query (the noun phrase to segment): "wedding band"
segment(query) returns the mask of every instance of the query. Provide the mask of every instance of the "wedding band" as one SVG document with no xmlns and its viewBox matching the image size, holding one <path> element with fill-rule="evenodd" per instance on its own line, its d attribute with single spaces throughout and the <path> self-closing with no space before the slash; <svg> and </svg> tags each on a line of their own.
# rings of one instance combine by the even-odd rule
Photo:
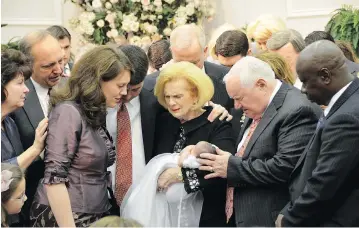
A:
<svg viewBox="0 0 359 228">
<path fill-rule="evenodd" d="M 214 170 L 212 166 L 211 168 L 211 172 L 214 172 Z"/>
</svg>

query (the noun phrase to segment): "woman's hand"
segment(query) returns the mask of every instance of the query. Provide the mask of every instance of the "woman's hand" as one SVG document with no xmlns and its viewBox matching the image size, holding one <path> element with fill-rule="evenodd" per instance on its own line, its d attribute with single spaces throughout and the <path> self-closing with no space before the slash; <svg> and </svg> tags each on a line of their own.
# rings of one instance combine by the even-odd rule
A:
<svg viewBox="0 0 359 228">
<path fill-rule="evenodd" d="M 208 117 L 208 119 L 211 123 L 212 122 L 219 117 L 220 120 L 224 120 L 226 117 L 226 121 L 228 121 L 232 120 L 233 116 L 229 114 L 229 112 L 222 106 L 218 104 L 216 104 L 211 101 L 209 101 L 208 104 L 209 106 L 213 107 L 213 109 Z"/>
<path fill-rule="evenodd" d="M 44 148 L 44 142 L 46 138 L 47 134 L 48 120 L 48 118 L 44 118 L 38 125 L 35 132 L 35 139 L 33 144 L 34 148 L 38 151 L 38 154 L 40 154 Z"/>
<path fill-rule="evenodd" d="M 181 168 L 179 167 L 174 167 L 176 168 L 171 168 L 167 169 L 159 176 L 158 181 L 158 189 L 161 190 L 166 190 L 171 184 L 181 182 L 181 181 L 179 178 L 179 173 L 181 172 Z"/>
</svg>

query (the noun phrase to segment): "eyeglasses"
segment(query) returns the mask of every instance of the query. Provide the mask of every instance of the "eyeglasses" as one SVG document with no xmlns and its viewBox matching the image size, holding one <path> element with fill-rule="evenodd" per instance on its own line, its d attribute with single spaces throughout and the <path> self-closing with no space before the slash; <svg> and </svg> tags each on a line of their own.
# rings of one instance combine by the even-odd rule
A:
<svg viewBox="0 0 359 228">
<path fill-rule="evenodd" d="M 25 193 L 24 193 L 18 198 L 12 198 L 10 199 L 15 200 L 25 202 L 27 198 Z"/>
</svg>

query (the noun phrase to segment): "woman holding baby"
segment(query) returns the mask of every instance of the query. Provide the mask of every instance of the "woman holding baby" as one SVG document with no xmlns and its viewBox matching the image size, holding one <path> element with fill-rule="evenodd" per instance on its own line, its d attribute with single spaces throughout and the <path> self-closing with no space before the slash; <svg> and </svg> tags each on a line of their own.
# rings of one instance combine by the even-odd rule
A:
<svg viewBox="0 0 359 228">
<path fill-rule="evenodd" d="M 226 151 L 233 153 L 235 152 L 235 141 L 230 122 L 217 119 L 211 123 L 207 119 L 213 107 L 205 106 L 208 101 L 210 101 L 214 93 L 214 87 L 210 78 L 200 69 L 193 64 L 188 62 L 179 62 L 171 65 L 162 70 L 155 86 L 155 94 L 160 104 L 169 111 L 158 117 L 158 130 L 156 133 L 156 147 L 154 153 L 161 154 L 167 153 L 166 157 L 173 161 L 171 165 L 166 165 L 157 171 L 162 171 L 156 177 L 158 184 L 158 189 L 162 192 L 166 193 L 173 190 L 174 185 L 181 186 L 183 192 L 189 196 L 198 197 L 198 192 L 203 196 L 199 216 L 199 224 L 175 224 L 182 226 L 203 226 L 207 227 L 214 226 L 219 227 L 226 226 L 225 208 L 227 183 L 225 179 L 218 178 L 214 179 L 203 179 L 207 172 L 198 170 L 198 165 L 196 169 L 195 160 L 189 163 L 195 166 L 187 167 L 180 167 L 177 160 L 186 160 L 187 154 L 182 154 L 181 159 L 178 158 L 179 153 L 187 146 L 194 145 L 186 148 L 186 152 L 194 156 L 199 154 L 192 151 L 194 146 L 201 141 L 206 141 Z M 184 206 L 183 196 L 177 207 L 184 212 L 187 210 Z M 193 208 L 197 208 L 197 205 L 186 205 Z M 151 206 L 152 211 L 157 210 Z M 153 159 L 155 162 L 158 156 Z M 173 153 L 171 157 L 168 153 Z M 157 196 L 162 195 L 157 192 Z M 137 205 L 139 209 L 142 205 Z M 170 212 L 169 216 L 173 216 Z"/>
</svg>

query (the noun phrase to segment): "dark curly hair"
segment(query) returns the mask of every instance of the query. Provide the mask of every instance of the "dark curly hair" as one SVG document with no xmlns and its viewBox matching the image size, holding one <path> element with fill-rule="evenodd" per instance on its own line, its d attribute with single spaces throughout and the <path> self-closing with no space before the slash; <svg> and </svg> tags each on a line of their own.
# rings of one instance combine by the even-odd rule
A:
<svg viewBox="0 0 359 228">
<path fill-rule="evenodd" d="M 102 81 L 109 81 L 113 79 L 125 70 L 129 70 L 133 75 L 133 68 L 127 56 L 121 51 L 108 46 L 102 45 L 104 46 L 99 46 L 85 53 L 74 66 L 71 73 L 71 76 L 68 80 L 66 86 L 52 93 L 50 100 L 50 109 L 54 107 L 55 105 L 64 101 L 73 101 L 78 104 L 85 119 L 88 124 L 95 129 L 105 126 L 106 114 L 106 100 L 101 88 L 100 83 Z"/>
<path fill-rule="evenodd" d="M 22 75 L 26 81 L 31 76 L 32 72 L 32 64 L 30 58 L 29 58 L 21 52 L 17 50 L 13 49 L 5 49 L 1 54 L 1 101 L 2 103 L 6 100 L 7 96 L 7 92 L 5 86 L 11 81 L 16 78 L 20 75 Z"/>
<path fill-rule="evenodd" d="M 172 59 L 172 55 L 170 49 L 170 45 L 169 41 L 165 40 L 159 40 L 153 43 L 152 43 L 148 50 L 147 54 L 149 61 L 149 65 L 150 63 L 151 67 L 157 70 L 159 70 L 162 66 L 162 65 L 166 63 Z"/>
<path fill-rule="evenodd" d="M 226 31 L 219 36 L 217 40 L 214 49 L 215 47 L 215 53 L 216 55 L 220 54 L 224 57 L 230 57 L 238 55 L 245 56 L 246 56 L 249 48 L 249 43 L 246 34 L 238 30 L 228 30 L 230 31 Z"/>
</svg>

